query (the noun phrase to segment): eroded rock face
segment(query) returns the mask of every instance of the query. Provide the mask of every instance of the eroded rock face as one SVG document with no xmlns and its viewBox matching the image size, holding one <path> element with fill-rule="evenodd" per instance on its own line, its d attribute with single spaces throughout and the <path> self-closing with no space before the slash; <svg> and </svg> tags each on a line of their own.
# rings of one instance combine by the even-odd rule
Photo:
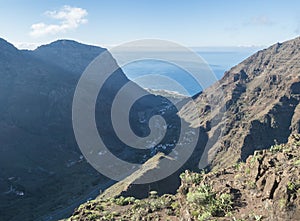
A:
<svg viewBox="0 0 300 221">
<path fill-rule="evenodd" d="M 211 138 L 216 135 L 215 131 L 221 130 L 219 139 L 212 139 L 214 143 L 208 155 L 211 161 L 211 166 L 220 168 L 233 161 L 244 160 L 256 150 L 265 149 L 276 143 L 285 143 L 291 133 L 295 133 L 299 132 L 300 124 L 300 109 L 299 105 L 300 97 L 299 91 L 300 79 L 300 37 L 280 44 L 275 44 L 269 48 L 262 50 L 251 56 L 241 63 L 228 71 L 221 80 L 200 94 L 195 100 L 198 105 L 198 110 L 193 110 L 188 103 L 178 114 L 195 127 L 199 126 L 205 128 L 204 132 Z M 216 102 L 216 110 L 203 113 L 209 97 L 210 102 Z M 215 121 L 221 109 L 226 110 L 221 121 Z M 196 124 L 194 118 L 200 112 L 200 124 Z M 214 125 L 210 122 L 216 122 Z"/>
</svg>

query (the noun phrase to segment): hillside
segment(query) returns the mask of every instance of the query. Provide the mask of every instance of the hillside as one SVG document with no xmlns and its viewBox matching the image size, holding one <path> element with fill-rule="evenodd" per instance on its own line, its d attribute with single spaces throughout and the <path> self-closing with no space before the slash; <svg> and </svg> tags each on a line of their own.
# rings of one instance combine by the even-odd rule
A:
<svg viewBox="0 0 300 221">
<path fill-rule="evenodd" d="M 202 128 L 203 132 L 200 137 L 208 137 L 209 143 L 204 151 L 204 145 L 198 148 L 199 154 L 203 151 L 211 168 L 221 168 L 229 164 L 234 161 L 244 160 L 256 150 L 260 150 L 268 148 L 276 143 L 286 143 L 291 133 L 300 133 L 300 73 L 300 37 L 297 38 L 283 43 L 278 43 L 266 49 L 259 51 L 228 71 L 221 80 L 203 92 L 195 99 L 198 109 L 193 108 L 191 104 L 187 104 L 180 110 L 179 115 L 193 126 Z M 195 121 L 198 115 L 199 122 Z"/>
<path fill-rule="evenodd" d="M 179 175 L 186 169 L 196 172 L 203 168 L 214 171 L 221 171 L 227 167 L 229 171 L 233 163 L 244 162 L 257 150 L 263 150 L 273 146 L 280 149 L 280 144 L 287 143 L 289 135 L 300 133 L 300 60 L 300 38 L 276 44 L 253 55 L 227 72 L 221 80 L 195 97 L 196 109 L 189 103 L 182 102 L 183 107 L 178 111 L 168 100 L 158 95 L 149 94 L 135 84 L 125 97 L 142 92 L 148 95 L 135 103 L 131 110 L 129 122 L 132 129 L 137 135 L 145 136 L 149 133 L 148 120 L 154 115 L 162 115 L 169 126 L 166 135 L 160 144 L 150 149 L 136 150 L 124 144 L 117 136 L 112 125 L 110 111 L 115 95 L 129 81 L 120 68 L 106 82 L 97 99 L 95 116 L 98 130 L 105 143 L 114 155 L 126 161 L 139 164 L 139 168 L 127 177 L 123 174 L 125 180 L 108 189 L 103 196 L 111 198 L 118 195 L 142 198 L 148 196 L 150 190 L 156 191 L 158 195 L 175 193 L 180 184 Z M 34 51 L 20 51 L 4 40 L 0 39 L 0 129 L 0 220 L 15 220 L 52 219 L 68 215 L 74 208 L 89 199 L 97 196 L 99 192 L 111 186 L 114 182 L 100 174 L 88 164 L 77 146 L 72 127 L 72 101 L 75 88 L 82 71 L 95 57 L 106 49 L 77 43 L 73 41 L 63 40 L 39 47 Z M 135 181 L 153 174 L 160 169 L 161 159 L 166 158 L 171 165 L 178 162 L 168 156 L 178 138 L 180 117 L 193 128 L 199 128 L 199 139 L 196 148 L 185 165 L 163 180 L 143 185 L 131 185 Z M 256 184 L 262 188 L 273 177 L 267 174 L 266 180 Z M 165 198 L 178 203 L 177 196 L 170 195 Z M 236 169 L 231 176 L 224 176 L 225 181 L 233 180 Z M 289 166 L 294 165 L 289 158 L 285 159 Z M 291 154 L 295 155 L 297 151 L 292 148 Z M 200 162 L 202 156 L 208 162 Z M 215 202 L 223 199 L 210 198 Z M 100 196 L 97 202 L 105 199 Z M 276 177 L 275 187 L 279 185 Z M 285 168 L 279 167 L 285 174 Z M 265 174 L 258 174 L 257 179 Z M 158 126 L 156 131 L 163 129 Z M 12 158 L 16 163 L 10 163 Z"/>
<path fill-rule="evenodd" d="M 278 43 L 266 49 L 259 51 L 228 71 L 221 80 L 193 98 L 198 108 L 193 108 L 192 103 L 185 104 L 178 114 L 182 118 L 194 128 L 200 128 L 198 145 L 186 164 L 171 176 L 155 184 L 149 184 L 140 186 L 132 184 L 147 173 L 151 174 L 152 169 L 133 174 L 106 191 L 94 202 L 80 207 L 74 214 L 73 218 L 86 217 L 85 215 L 93 215 L 83 209 L 88 205 L 92 208 L 102 203 L 95 216 L 104 219 L 112 215 L 116 205 L 125 200 L 125 204 L 132 203 L 133 198 L 122 198 L 115 200 L 116 196 L 142 198 L 148 195 L 150 189 L 159 195 L 166 193 L 176 193 L 172 190 L 179 185 L 176 178 L 185 168 L 195 171 L 204 168 L 211 170 L 199 184 L 205 184 L 205 188 L 199 187 L 199 191 L 203 191 L 210 196 L 209 200 L 219 203 L 227 200 L 230 205 L 229 207 L 217 208 L 217 213 L 211 210 L 213 216 L 228 213 L 237 218 L 246 218 L 252 214 L 255 220 L 261 216 L 273 221 L 276 216 L 279 220 L 294 219 L 288 209 L 298 212 L 299 206 L 294 210 L 286 205 L 298 205 L 295 189 L 298 185 L 299 170 L 297 161 L 299 143 L 297 139 L 284 146 L 291 134 L 300 134 L 300 74 L 300 37 L 283 43 Z M 142 200 L 136 205 L 121 207 L 121 213 L 127 214 L 126 221 L 132 216 L 134 221 L 139 219 L 150 220 L 165 220 L 169 213 L 173 214 L 169 220 L 187 216 L 184 220 L 189 220 L 189 217 L 200 217 L 208 211 L 184 201 L 192 201 L 188 196 L 179 207 L 187 209 L 183 211 L 172 208 L 172 203 L 178 204 L 184 196 L 177 194 L 164 196 L 154 203 L 152 199 Z M 229 202 L 228 195 L 224 195 L 225 199 L 216 197 L 224 191 L 234 195 L 233 202 Z M 140 203 L 146 206 L 144 214 L 135 208 L 140 208 Z M 288 184 L 293 186 L 290 191 L 283 190 Z M 160 204 L 168 200 L 167 210 Z M 160 156 L 158 157 L 155 169 L 159 169 Z M 179 192 L 184 188 L 184 179 Z M 158 202 L 158 213 L 156 206 L 151 207 Z M 202 155 L 205 162 L 199 161 Z M 283 210 L 278 209 L 280 203 Z M 272 146 L 272 151 L 266 151 Z M 147 161 L 143 167 L 147 168 Z M 165 187 L 169 190 L 164 190 L 161 186 Z M 236 167 L 242 168 L 240 172 Z M 269 215 L 266 208 L 271 211 Z M 121 215 L 115 215 L 120 219 Z M 191 176 L 201 176 L 196 174 Z M 267 207 L 269 202 L 271 207 Z M 194 207 L 195 211 L 191 211 Z"/>
<path fill-rule="evenodd" d="M 125 197 L 121 196 L 109 197 L 105 195 L 80 206 L 68 220 L 72 221 L 79 220 L 138 220 L 229 220 L 261 220 L 278 221 L 297 220 L 300 216 L 300 135 L 292 135 L 287 144 L 275 145 L 268 150 L 257 151 L 252 155 L 248 157 L 245 163 L 241 162 L 226 168 L 207 173 L 195 173 L 187 171 L 181 174 L 181 185 L 175 195 L 168 195 L 158 196 L 156 191 L 150 191 L 148 198 L 140 200 L 133 197 Z"/>
<path fill-rule="evenodd" d="M 59 217 L 70 215 L 74 208 L 84 202 L 89 198 L 97 196 L 100 189 L 105 189 L 115 182 L 100 174 L 85 160 L 77 145 L 72 126 L 72 104 L 75 88 L 80 76 L 88 64 L 105 49 L 68 40 L 62 40 L 54 42 L 48 45 L 44 45 L 33 51 L 19 50 L 5 40 L 0 39 L 0 173 L 0 220 L 22 220 L 49 219 L 60 210 Z M 135 153 L 123 145 L 120 140 L 116 139 L 109 116 L 111 104 L 115 95 L 122 86 L 130 81 L 119 68 L 105 84 L 96 104 L 96 118 L 99 131 L 107 137 L 106 141 L 114 153 L 121 157 L 137 161 L 146 160 L 150 157 L 151 150 L 142 151 Z M 147 132 L 147 120 L 170 103 L 161 97 L 148 94 L 147 99 L 141 101 L 136 104 L 132 112 L 132 124 L 136 131 L 142 134 Z M 133 83 L 131 89 L 125 96 L 144 90 Z M 141 125 L 138 116 L 143 116 L 145 122 Z"/>
<path fill-rule="evenodd" d="M 193 153 L 184 166 L 167 178 L 158 182 L 142 186 L 132 184 L 124 195 L 139 197 L 147 195 L 149 187 L 160 194 L 167 193 L 174 193 L 179 184 L 178 175 L 186 169 L 198 172 L 199 169 L 215 170 L 230 166 L 234 162 L 244 161 L 257 150 L 268 149 L 271 145 L 286 143 L 291 133 L 300 133 L 300 64 L 300 37 L 283 43 L 278 43 L 266 49 L 259 51 L 228 71 L 221 80 L 194 97 L 194 101 L 183 105 L 178 114 L 182 118 L 193 128 L 199 128 L 199 140 Z M 162 186 L 166 186 L 168 190 L 166 192 Z"/>
<path fill-rule="evenodd" d="M 0 138 L 0 220 L 32 220 L 47 214 L 53 209 L 64 207 L 79 199 L 101 182 L 101 177 L 87 162 L 83 160 L 81 154 L 77 148 L 72 129 L 71 116 L 71 108 L 73 93 L 78 77 L 82 73 L 69 72 L 65 67 L 54 64 L 54 59 L 48 62 L 34 55 L 35 51 L 22 51 L 17 49 L 9 43 L 1 39 L 0 44 Z M 94 59 L 95 54 L 85 55 L 85 59 L 90 61 Z M 73 51 L 77 49 L 73 42 Z M 61 47 L 61 50 L 67 51 L 67 48 Z M 102 178 L 104 183 L 108 180 Z M 69 42 L 64 42 L 67 47 Z M 51 45 L 47 49 L 51 51 Z M 100 47 L 99 52 L 104 51 Z"/>
</svg>

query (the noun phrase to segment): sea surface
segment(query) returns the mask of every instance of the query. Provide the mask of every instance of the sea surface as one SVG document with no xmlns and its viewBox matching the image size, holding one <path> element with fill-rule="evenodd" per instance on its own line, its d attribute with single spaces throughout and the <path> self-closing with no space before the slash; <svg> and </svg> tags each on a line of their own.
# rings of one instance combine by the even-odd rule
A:
<svg viewBox="0 0 300 221">
<path fill-rule="evenodd" d="M 156 60 L 140 60 L 129 63 L 122 68 L 127 77 L 142 87 L 157 90 L 166 90 L 178 92 L 178 93 L 191 96 L 200 92 L 203 88 L 195 78 L 184 69 L 176 65 L 164 61 Z M 208 65 L 212 72 L 212 78 L 216 81 L 223 77 L 225 71 L 238 64 L 261 48 L 257 47 L 233 47 L 231 48 L 195 48 L 194 50 Z"/>
</svg>

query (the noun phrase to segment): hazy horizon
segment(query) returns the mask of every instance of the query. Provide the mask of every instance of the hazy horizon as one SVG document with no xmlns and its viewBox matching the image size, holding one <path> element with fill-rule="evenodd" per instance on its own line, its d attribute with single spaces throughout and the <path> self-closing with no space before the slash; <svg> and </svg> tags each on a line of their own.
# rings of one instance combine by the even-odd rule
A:
<svg viewBox="0 0 300 221">
<path fill-rule="evenodd" d="M 240 50 L 251 50 L 255 49 L 259 50 L 267 47 L 271 45 L 243 45 L 221 46 L 223 45 L 217 46 L 211 45 L 209 46 L 185 46 L 187 47 L 194 51 L 209 52 L 226 52 Z M 25 43 L 11 42 L 10 40 L 0 36 L 3 39 L 14 45 L 14 46 L 20 50 L 34 50 L 41 46 L 50 44 L 54 42 L 62 40 L 66 40 L 75 41 L 82 44 L 90 45 L 105 48 L 112 48 L 118 45 L 107 45 L 97 44 L 86 42 L 81 41 L 77 39 L 71 39 L 73 38 L 65 39 L 59 38 L 48 42 L 42 43 Z M 274 44 L 276 43 L 278 42 L 274 42 Z"/>
<path fill-rule="evenodd" d="M 0 36 L 20 48 L 32 49 L 39 45 L 47 44 L 58 39 L 70 39 L 89 44 L 102 46 L 106 48 L 137 39 L 160 39 L 172 41 L 191 48 L 200 47 L 218 47 L 255 46 L 264 47 L 293 38 L 300 35 L 300 18 L 298 11 L 300 2 L 292 0 L 283 2 L 279 1 L 261 1 L 241 2 L 233 0 L 224 2 L 215 0 L 206 2 L 193 0 L 188 2 L 176 1 L 161 1 L 155 0 L 150 2 L 142 1 L 125 1 L 115 0 L 107 2 L 101 1 L 45 1 L 31 0 L 27 1 L 15 0 L 12 5 L 10 1 L 1 5 L 0 12 L 3 18 L 0 22 Z"/>
</svg>

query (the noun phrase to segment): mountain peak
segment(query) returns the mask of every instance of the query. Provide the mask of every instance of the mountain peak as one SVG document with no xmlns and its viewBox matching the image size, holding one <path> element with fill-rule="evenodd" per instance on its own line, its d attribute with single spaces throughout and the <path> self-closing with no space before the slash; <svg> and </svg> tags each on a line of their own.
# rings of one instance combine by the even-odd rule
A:
<svg viewBox="0 0 300 221">
<path fill-rule="evenodd" d="M 90 62 L 101 53 L 106 49 L 100 47 L 89 45 L 83 44 L 73 40 L 61 39 L 63 40 L 58 40 L 46 45 L 42 45 L 32 52 L 32 54 L 40 59 L 51 63 L 69 72 L 77 73 L 81 74 Z"/>
<path fill-rule="evenodd" d="M 96 46 L 94 46 L 86 44 L 81 43 L 74 40 L 64 39 L 60 39 L 48 44 L 42 45 L 37 48 L 36 50 L 38 50 L 46 48 L 55 48 L 63 50 L 68 49 L 81 49 L 86 48 L 103 49 L 103 48 Z"/>
<path fill-rule="evenodd" d="M 0 38 L 0 50 L 3 51 L 12 50 L 16 51 L 18 50 L 15 46 L 4 39 L 2 38 Z"/>
</svg>

